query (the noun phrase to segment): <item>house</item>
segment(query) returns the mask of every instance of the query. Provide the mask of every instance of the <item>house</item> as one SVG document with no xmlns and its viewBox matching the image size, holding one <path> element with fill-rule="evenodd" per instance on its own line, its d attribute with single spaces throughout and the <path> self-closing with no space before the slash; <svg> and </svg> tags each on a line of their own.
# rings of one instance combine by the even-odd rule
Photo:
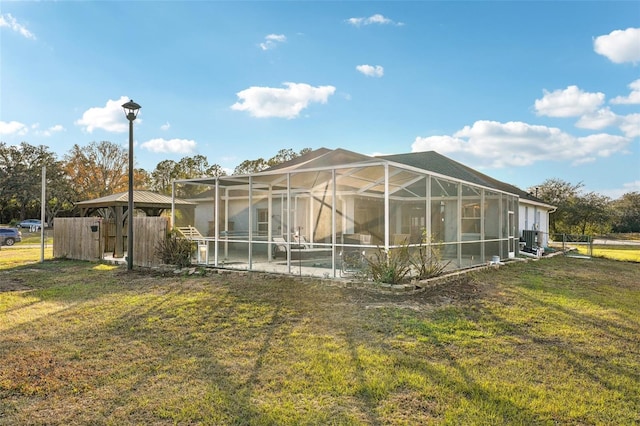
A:
<svg viewBox="0 0 640 426">
<path fill-rule="evenodd" d="M 322 148 L 255 174 L 175 181 L 180 184 L 208 185 L 209 189 L 189 201 L 196 202 L 194 225 L 203 234 L 198 259 L 208 264 L 248 270 L 308 274 L 335 277 L 345 272 L 345 252 L 355 252 L 365 258 L 380 249 L 389 249 L 404 244 L 416 247 L 425 242 L 435 247 L 452 268 L 463 268 L 486 263 L 491 260 L 515 257 L 519 250 L 518 242 L 524 229 L 536 229 L 545 233 L 552 207 L 514 186 L 499 181 L 432 151 L 373 157 L 345 150 Z"/>
</svg>

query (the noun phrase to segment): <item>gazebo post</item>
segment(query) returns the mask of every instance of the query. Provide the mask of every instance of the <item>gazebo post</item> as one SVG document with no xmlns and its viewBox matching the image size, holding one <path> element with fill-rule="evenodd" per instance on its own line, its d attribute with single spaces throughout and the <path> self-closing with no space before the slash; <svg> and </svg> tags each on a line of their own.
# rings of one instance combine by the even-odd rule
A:
<svg viewBox="0 0 640 426">
<path fill-rule="evenodd" d="M 124 257 L 123 244 L 123 206 L 114 206 L 115 214 L 115 218 L 116 238 L 114 250 L 114 258 L 120 258 Z"/>
</svg>

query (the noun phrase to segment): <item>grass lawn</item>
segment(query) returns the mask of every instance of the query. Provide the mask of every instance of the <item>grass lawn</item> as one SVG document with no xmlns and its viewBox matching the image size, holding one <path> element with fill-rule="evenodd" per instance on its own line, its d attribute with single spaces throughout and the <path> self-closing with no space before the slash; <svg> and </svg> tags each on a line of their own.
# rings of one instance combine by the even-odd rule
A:
<svg viewBox="0 0 640 426">
<path fill-rule="evenodd" d="M 606 245 L 593 245 L 592 250 L 592 256 L 624 261 L 640 262 L 640 246 L 635 245 L 615 245 L 610 244 Z M 578 253 L 585 254 L 588 252 L 587 248 L 583 246 L 578 246 Z"/>
<path fill-rule="evenodd" d="M 40 248 L 26 247 L 22 247 L 23 243 L 18 243 L 10 248 L 4 246 L 0 248 L 0 275 L 4 269 L 5 270 L 31 263 L 39 262 L 41 258 L 41 252 Z M 44 250 L 45 260 L 51 260 L 53 257 L 53 250 L 52 245 L 46 245 Z M 0 293 L 2 290 L 0 283 Z"/>
<path fill-rule="evenodd" d="M 225 424 L 248 425 L 348 424 L 550 424 L 637 424 L 640 420 L 640 264 L 602 259 L 573 259 L 560 256 L 535 262 L 518 262 L 504 267 L 474 273 L 465 279 L 417 294 L 396 296 L 322 283 L 255 274 L 232 274 L 192 277 L 153 275 L 99 264 L 52 260 L 42 263 L 4 262 L 12 251 L 2 249 L 0 259 L 0 424 Z"/>
<path fill-rule="evenodd" d="M 22 242 L 16 244 L 28 245 L 37 244 L 41 244 L 41 237 L 40 233 L 33 233 L 22 231 Z M 53 239 L 52 234 L 47 232 L 45 235 L 45 245 L 49 246 L 53 246 Z"/>
</svg>

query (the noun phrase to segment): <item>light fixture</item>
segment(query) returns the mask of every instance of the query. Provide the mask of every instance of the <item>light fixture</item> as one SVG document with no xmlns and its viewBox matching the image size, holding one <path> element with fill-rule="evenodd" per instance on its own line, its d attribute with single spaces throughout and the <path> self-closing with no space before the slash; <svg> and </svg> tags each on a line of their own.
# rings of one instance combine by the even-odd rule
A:
<svg viewBox="0 0 640 426">
<path fill-rule="evenodd" d="M 128 224 L 127 247 L 127 270 L 133 270 L 133 213 L 134 209 L 133 192 L 134 187 L 133 182 L 133 132 L 133 122 L 137 117 L 138 112 L 141 106 L 131 100 L 130 101 L 122 105 L 126 117 L 129 121 L 129 143 L 128 166 Z"/>
<path fill-rule="evenodd" d="M 123 110 L 124 108 L 126 118 L 130 121 L 136 120 L 138 112 L 141 107 L 140 105 L 136 103 L 132 100 L 130 100 L 130 101 L 122 105 Z"/>
</svg>

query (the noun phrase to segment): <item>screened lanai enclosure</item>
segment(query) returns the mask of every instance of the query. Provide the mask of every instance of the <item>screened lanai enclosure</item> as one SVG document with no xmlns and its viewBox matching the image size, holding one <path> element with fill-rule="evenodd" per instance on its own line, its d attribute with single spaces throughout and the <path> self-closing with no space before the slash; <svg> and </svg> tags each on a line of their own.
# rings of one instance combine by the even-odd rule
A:
<svg viewBox="0 0 640 426">
<path fill-rule="evenodd" d="M 518 196 L 487 185 L 482 185 L 382 157 L 371 157 L 343 150 L 320 149 L 283 164 L 254 174 L 178 181 L 174 182 L 174 192 L 196 185 L 198 194 L 188 200 L 197 203 L 194 215 L 181 215 L 178 209 L 173 210 L 173 223 L 179 227 L 196 227 L 197 263 L 235 269 L 330 277 L 343 277 L 354 273 L 379 251 L 397 248 L 403 245 L 416 249 L 421 245 L 432 245 L 451 269 L 464 268 L 514 256 L 518 247 L 516 235 Z"/>
</svg>

